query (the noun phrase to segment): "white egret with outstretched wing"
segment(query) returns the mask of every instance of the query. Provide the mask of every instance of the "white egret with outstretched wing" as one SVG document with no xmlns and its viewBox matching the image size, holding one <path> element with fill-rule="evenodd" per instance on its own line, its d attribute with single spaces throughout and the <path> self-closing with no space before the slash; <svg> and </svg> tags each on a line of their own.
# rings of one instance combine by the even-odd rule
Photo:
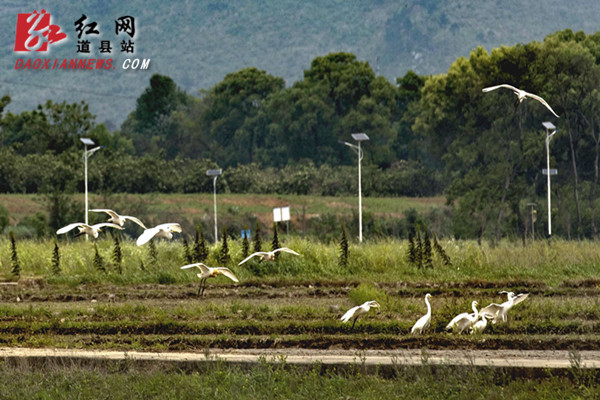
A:
<svg viewBox="0 0 600 400">
<path fill-rule="evenodd" d="M 223 267 L 212 268 L 202 263 L 196 263 L 187 265 L 181 267 L 181 269 L 198 268 L 202 271 L 197 275 L 201 280 L 200 289 L 199 287 L 198 295 L 203 295 L 205 290 L 206 282 L 207 278 L 213 278 L 219 275 L 223 275 L 235 282 L 239 282 L 238 278 L 235 275 L 229 268 Z"/>
<path fill-rule="evenodd" d="M 152 228 L 146 229 L 138 238 L 136 243 L 139 247 L 154 238 L 161 238 L 171 239 L 173 236 L 173 232 L 182 232 L 181 226 L 177 223 L 164 223 L 156 226 Z"/>
<path fill-rule="evenodd" d="M 545 106 L 551 112 L 558 118 L 559 117 L 545 100 L 541 97 L 537 95 L 515 87 L 511 85 L 505 84 L 502 84 L 494 86 L 481 89 L 484 92 L 489 92 L 501 88 L 505 88 L 513 91 L 517 96 L 517 105 L 524 101 L 528 97 L 532 98 L 536 100 Z"/>
<path fill-rule="evenodd" d="M 110 217 L 108 221 L 123 227 L 126 220 L 132 221 L 140 226 L 145 229 L 148 229 L 142 222 L 142 221 L 135 217 L 131 216 L 119 215 L 115 211 L 108 209 L 91 209 L 88 211 L 95 212 L 103 212 L 107 213 Z"/>
<path fill-rule="evenodd" d="M 107 227 L 123 230 L 121 226 L 111 223 L 101 223 L 93 225 L 89 225 L 84 223 L 73 223 L 68 225 L 57 230 L 56 234 L 63 234 L 68 232 L 76 228 L 79 228 L 79 232 L 76 236 L 84 234 L 97 238 L 102 228 Z"/>
<path fill-rule="evenodd" d="M 476 307 L 478 305 L 478 301 L 472 301 L 472 308 L 475 313 L 469 314 L 471 313 L 462 313 L 453 318 L 450 322 L 446 327 L 446 330 L 454 330 L 460 333 L 469 328 L 478 320 L 479 313 Z"/>
<path fill-rule="evenodd" d="M 368 312 L 372 308 L 380 308 L 379 302 L 375 301 L 367 301 L 361 305 L 353 307 L 346 312 L 340 319 L 345 323 L 349 321 L 350 319 L 354 318 L 352 328 L 354 328 L 356 321 L 359 316 Z"/>
<path fill-rule="evenodd" d="M 259 263 L 266 260 L 270 261 L 274 261 L 276 252 L 284 252 L 296 255 L 300 255 L 299 253 L 286 247 L 282 247 L 284 248 L 279 248 L 269 252 L 256 252 L 250 255 L 239 263 L 238 265 L 240 265 L 246 262 L 252 258 L 256 256 L 260 257 Z"/>
</svg>

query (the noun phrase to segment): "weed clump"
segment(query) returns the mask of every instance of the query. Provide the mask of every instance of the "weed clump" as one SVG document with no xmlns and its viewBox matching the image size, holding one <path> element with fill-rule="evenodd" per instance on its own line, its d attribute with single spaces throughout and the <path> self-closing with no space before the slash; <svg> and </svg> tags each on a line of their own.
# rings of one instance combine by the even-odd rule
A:
<svg viewBox="0 0 600 400">
<path fill-rule="evenodd" d="M 58 243 L 56 240 L 54 243 L 54 248 L 51 262 L 53 275 L 54 274 L 56 276 L 60 275 L 61 271 L 60 262 L 60 255 Z"/>
<path fill-rule="evenodd" d="M 339 252 L 339 256 L 338 265 L 343 268 L 347 268 L 348 266 L 349 245 L 348 242 L 346 230 L 343 223 L 341 226 L 342 233 L 340 241 Z"/>
<path fill-rule="evenodd" d="M 11 263 L 12 275 L 16 277 L 20 277 L 21 268 L 17 251 L 15 236 L 13 231 L 10 231 L 9 235 L 11 244 Z"/>
<path fill-rule="evenodd" d="M 201 226 L 196 226 L 195 234 L 194 249 L 193 262 L 204 262 L 208 257 L 208 250 L 204 236 Z"/>
<path fill-rule="evenodd" d="M 102 256 L 100 254 L 96 243 L 94 243 L 95 255 L 93 265 L 94 263 L 94 268 L 101 272 L 106 272 L 106 269 L 104 265 L 104 260 Z"/>
<path fill-rule="evenodd" d="M 275 222 L 273 225 L 273 232 L 272 247 L 272 251 L 273 251 L 280 248 L 280 243 L 278 238 L 277 225 Z M 274 254 L 275 260 L 276 261 L 278 260 L 279 256 L 279 252 L 278 252 Z"/>
</svg>

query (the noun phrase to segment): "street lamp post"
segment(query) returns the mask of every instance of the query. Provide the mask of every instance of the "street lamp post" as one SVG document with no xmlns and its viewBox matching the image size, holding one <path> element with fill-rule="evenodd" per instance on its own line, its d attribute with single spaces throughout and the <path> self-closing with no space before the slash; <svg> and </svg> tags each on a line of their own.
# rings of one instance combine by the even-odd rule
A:
<svg viewBox="0 0 600 400">
<path fill-rule="evenodd" d="M 217 218 L 217 213 L 216 190 L 216 182 L 219 175 L 221 175 L 222 171 L 221 169 L 212 169 L 206 171 L 206 175 L 213 178 L 214 200 L 214 234 L 215 244 L 219 243 L 218 242 Z"/>
<path fill-rule="evenodd" d="M 95 152 L 104 146 L 98 146 L 89 150 L 88 151 L 88 146 L 92 146 L 95 144 L 94 141 L 88 138 L 79 138 L 84 145 L 84 176 L 85 198 L 85 224 L 88 225 L 88 168 L 87 163 L 88 165 L 88 157 Z M 88 239 L 88 235 L 86 235 L 86 240 Z"/>
<path fill-rule="evenodd" d="M 531 223 L 531 229 L 532 243 L 535 239 L 535 232 L 534 228 L 536 211 L 535 208 L 537 204 L 535 203 L 529 203 L 526 205 L 530 207 Z"/>
<path fill-rule="evenodd" d="M 353 133 L 351 135 L 354 140 L 358 142 L 358 146 L 344 141 L 339 141 L 339 142 L 348 146 L 357 152 L 358 156 L 358 187 L 359 209 L 359 242 L 363 242 L 362 227 L 362 199 L 361 176 L 361 161 L 363 158 L 363 152 L 361 148 L 361 142 L 369 140 L 369 136 L 364 133 Z"/>
<path fill-rule="evenodd" d="M 546 137 L 545 141 L 546 153 L 546 163 L 547 185 L 547 191 L 548 213 L 548 243 L 550 243 L 552 231 L 551 228 L 551 178 L 550 162 L 549 153 L 549 144 L 552 137 L 559 130 L 550 122 L 543 122 L 542 124 L 546 130 Z"/>
</svg>

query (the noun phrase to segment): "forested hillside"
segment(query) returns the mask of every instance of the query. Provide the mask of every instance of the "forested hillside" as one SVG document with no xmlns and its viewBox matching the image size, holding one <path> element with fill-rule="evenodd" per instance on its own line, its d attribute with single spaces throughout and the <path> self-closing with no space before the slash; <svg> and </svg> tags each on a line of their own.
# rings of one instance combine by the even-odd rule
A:
<svg viewBox="0 0 600 400">
<path fill-rule="evenodd" d="M 211 190 L 206 168 L 224 168 L 221 190 L 235 192 L 346 195 L 355 192 L 356 154 L 339 141 L 349 141 L 352 132 L 366 132 L 371 139 L 363 144 L 366 196 L 420 196 L 444 193 L 452 206 L 453 234 L 457 237 L 489 236 L 497 240 L 507 235 L 524 237 L 531 229 L 531 206 L 545 216 L 545 157 L 543 121 L 551 121 L 560 129 L 550 145 L 551 165 L 560 172 L 553 180 L 554 232 L 570 238 L 596 237 L 600 159 L 600 129 L 598 116 L 600 73 L 600 35 L 564 30 L 547 36 L 544 41 L 497 48 L 489 52 L 480 46 L 466 58 L 458 58 L 443 75 L 423 76 L 410 71 L 393 83 L 375 73 L 371 65 L 348 52 L 333 53 L 313 59 L 301 79 L 288 88 L 281 78 L 255 68 L 245 68 L 227 75 L 223 80 L 197 97 L 186 93 L 170 76 L 154 74 L 120 130 L 113 131 L 96 122 L 86 103 L 58 103 L 50 101 L 35 110 L 17 113 L 2 112 L 2 159 L 8 161 L 0 165 L 0 191 L 60 193 L 82 190 L 80 136 L 87 136 L 106 147 L 93 157 L 96 165 L 91 172 L 91 190 L 108 193 L 191 192 Z M 561 117 L 557 119 L 544 105 L 532 98 L 518 104 L 515 94 L 503 88 L 485 94 L 481 89 L 506 82 L 543 97 Z M 548 220 L 537 220 L 537 232 L 543 232 Z M 4 106 L 11 98 L 2 98 Z"/>
<path fill-rule="evenodd" d="M 420 75 L 443 73 L 456 58 L 467 55 L 479 45 L 489 50 L 496 47 L 540 40 L 547 34 L 566 28 L 595 33 L 600 19 L 600 7 L 592 0 L 571 1 L 547 0 L 541 7 L 538 1 L 482 1 L 470 0 L 457 2 L 380 0 L 370 1 L 309 0 L 305 1 L 185 1 L 167 2 L 154 0 L 119 2 L 76 1 L 70 0 L 46 4 L 9 0 L 0 4 L 0 56 L 3 61 L 0 73 L 0 90 L 14 99 L 8 109 L 18 112 L 33 109 L 48 100 L 74 102 L 85 100 L 99 122 L 107 122 L 110 129 L 117 129 L 133 110 L 152 73 L 170 76 L 183 90 L 194 96 L 222 81 L 226 74 L 253 67 L 283 79 L 287 87 L 300 80 L 314 58 L 334 52 L 349 52 L 371 65 L 375 74 L 383 76 L 392 83 L 411 69 Z M 71 34 L 68 42 L 52 50 L 52 58 L 76 57 L 73 24 L 82 14 L 99 23 L 99 29 L 108 37 L 113 19 L 123 15 L 135 16 L 137 22 L 136 51 L 134 57 L 151 59 L 150 71 L 121 71 L 122 56 L 116 56 L 116 71 L 15 71 L 15 62 L 21 56 L 13 52 L 17 14 L 31 12 L 40 5 L 44 6 L 58 24 Z"/>
</svg>

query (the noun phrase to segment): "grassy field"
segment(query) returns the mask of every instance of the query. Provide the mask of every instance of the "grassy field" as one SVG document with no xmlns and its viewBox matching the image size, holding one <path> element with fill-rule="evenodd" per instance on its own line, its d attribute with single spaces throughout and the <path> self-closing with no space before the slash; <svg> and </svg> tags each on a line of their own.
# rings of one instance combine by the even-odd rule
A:
<svg viewBox="0 0 600 400">
<path fill-rule="evenodd" d="M 122 244 L 123 262 L 120 274 L 111 260 L 113 242 L 105 239 L 94 243 L 80 239 L 60 243 L 60 273 L 54 273 L 51 265 L 53 242 L 22 241 L 17 244 L 21 274 L 18 285 L 0 286 L 0 344 L 13 345 L 169 350 L 200 349 L 208 347 L 358 347 L 389 348 L 393 347 L 470 348 L 523 348 L 600 349 L 600 302 L 599 251 L 593 242 L 556 242 L 550 247 L 541 242 L 527 248 L 509 242 L 495 247 L 480 247 L 470 242 L 442 241 L 453 264 L 445 267 L 436 256 L 433 268 L 421 269 L 407 263 L 407 242 L 389 240 L 351 246 L 348 267 L 338 266 L 338 247 L 292 237 L 286 244 L 302 256 L 284 254 L 277 263 L 253 261 L 238 267 L 237 262 L 242 259 L 239 242 L 231 241 L 229 266 L 241 280 L 238 285 L 223 277 L 209 280 L 205 297 L 197 297 L 198 279 L 194 272 L 179 269 L 186 263 L 183 247 L 177 240 L 158 242 L 156 259 L 149 255 L 149 247 L 139 247 L 128 241 Z M 510 324 L 493 326 L 481 336 L 454 336 L 443 331 L 452 316 L 470 310 L 470 301 L 477 300 L 481 306 L 505 300 L 499 290 L 531 293 L 529 298 L 512 310 Z M 361 319 L 354 329 L 338 322 L 345 309 L 372 299 L 379 301 L 383 308 Z M 407 335 L 412 325 L 425 311 L 423 296 L 432 292 L 433 318 L 431 331 L 426 336 L 415 338 Z M 7 280 L 13 280 L 10 244 L 0 240 L 0 271 Z M 95 245 L 104 259 L 103 271 L 94 266 Z M 213 249 L 206 264 L 216 265 L 217 247 Z"/>
<path fill-rule="evenodd" d="M 217 196 L 219 229 L 224 225 L 235 226 L 246 224 L 253 230 L 255 225 L 249 221 L 258 220 L 263 226 L 270 227 L 273 222 L 273 208 L 289 206 L 291 215 L 290 232 L 300 234 L 305 226 L 313 219 L 319 220 L 324 217 L 331 215 L 350 217 L 357 212 L 357 197 L 333 197 L 282 195 L 262 195 L 221 193 Z M 109 208 L 126 215 L 135 215 L 151 226 L 168 221 L 179 222 L 187 235 L 193 235 L 193 226 L 201 223 L 205 225 L 209 235 L 213 230 L 213 194 L 204 193 L 200 194 L 146 194 L 142 195 L 124 194 L 90 195 L 89 200 L 90 208 Z M 375 198 L 363 197 L 363 208 L 365 215 L 371 214 L 379 218 L 401 219 L 409 209 L 425 215 L 433 210 L 444 210 L 444 197 L 420 198 Z M 5 231 L 13 229 L 38 212 L 48 215 L 48 199 L 42 195 L 28 195 L 0 194 L 0 203 L 8 210 L 11 227 Z M 83 194 L 69 196 L 69 200 L 81 210 L 81 221 L 83 221 Z M 105 214 L 89 213 L 90 222 L 100 222 L 105 220 Z"/>
<path fill-rule="evenodd" d="M 595 242 L 554 241 L 551 246 L 541 242 L 526 246 L 510 242 L 479 247 L 475 242 L 444 240 L 440 242 L 453 264 L 447 265 L 435 254 L 432 268 L 418 268 L 407 261 L 408 242 L 399 240 L 375 240 L 350 245 L 348 266 L 339 266 L 339 245 L 316 242 L 293 235 L 282 243 L 302 255 L 283 254 L 277 263 L 253 261 L 238 267 L 242 258 L 240 240 L 229 240 L 230 267 L 240 279 L 238 285 L 224 277 L 209 280 L 205 296 L 197 297 L 199 281 L 194 272 L 179 269 L 187 262 L 181 238 L 156 242 L 156 254 L 126 239 L 121 244 L 123 258 L 120 271 L 111 259 L 115 244 L 109 236 L 93 241 L 69 238 L 59 241 L 60 269 L 56 274 L 52 267 L 53 240 L 20 240 L 16 241 L 20 277 L 14 277 L 11 246 L 7 238 L 0 239 L 0 277 L 17 285 L 0 285 L 0 346 L 205 352 L 209 348 L 390 349 L 394 348 L 457 349 L 600 350 L 600 250 Z M 187 398 L 189 393 L 241 398 L 383 398 L 411 396 L 419 398 L 460 398 L 477 392 L 476 398 L 597 398 L 597 376 L 534 379 L 504 375 L 487 369 L 462 372 L 433 370 L 402 370 L 392 377 L 314 369 L 307 372 L 268 363 L 251 371 L 218 364 L 206 371 L 69 369 L 62 365 L 48 371 L 0 365 L 0 380 L 11 383 L 0 385 L 0 398 L 72 398 L 75 392 L 82 398 L 92 398 L 94 393 L 110 393 L 112 398 L 135 397 Z M 445 332 L 444 327 L 455 314 L 469 311 L 472 299 L 482 306 L 505 299 L 500 290 L 531 293 L 528 299 L 511 309 L 508 323 L 492 326 L 481 335 L 461 335 Z M 382 307 L 360 318 L 354 329 L 338 320 L 348 308 L 374 298 Z M 433 314 L 431 330 L 422 336 L 409 336 L 411 326 L 425 311 L 424 294 L 431 293 Z M 207 265 L 215 266 L 219 246 L 211 245 Z M 95 246 L 103 260 L 102 271 L 94 264 Z M 110 387 L 127 387 L 115 396 Z M 230 387 L 243 384 L 235 393 Z"/>
<path fill-rule="evenodd" d="M 125 364 L 116 365 L 112 370 L 92 370 L 73 367 L 58 366 L 45 370 L 33 369 L 26 366 L 0 366 L 0 398 L 7 399 L 95 399 L 100 398 L 123 399 L 193 399 L 201 398 L 242 399 L 396 399 L 401 398 L 434 399 L 596 399 L 600 394 L 599 386 L 594 383 L 597 378 L 595 373 L 578 374 L 574 379 L 559 377 L 532 379 L 487 369 L 459 369 L 446 367 L 398 368 L 392 376 L 368 375 L 361 373 L 360 363 L 346 371 L 324 371 L 318 364 L 308 369 L 285 366 L 285 359 L 277 362 L 266 362 L 249 370 L 220 364 L 212 365 L 200 371 L 182 371 L 163 367 L 143 370 L 138 370 Z"/>
</svg>

